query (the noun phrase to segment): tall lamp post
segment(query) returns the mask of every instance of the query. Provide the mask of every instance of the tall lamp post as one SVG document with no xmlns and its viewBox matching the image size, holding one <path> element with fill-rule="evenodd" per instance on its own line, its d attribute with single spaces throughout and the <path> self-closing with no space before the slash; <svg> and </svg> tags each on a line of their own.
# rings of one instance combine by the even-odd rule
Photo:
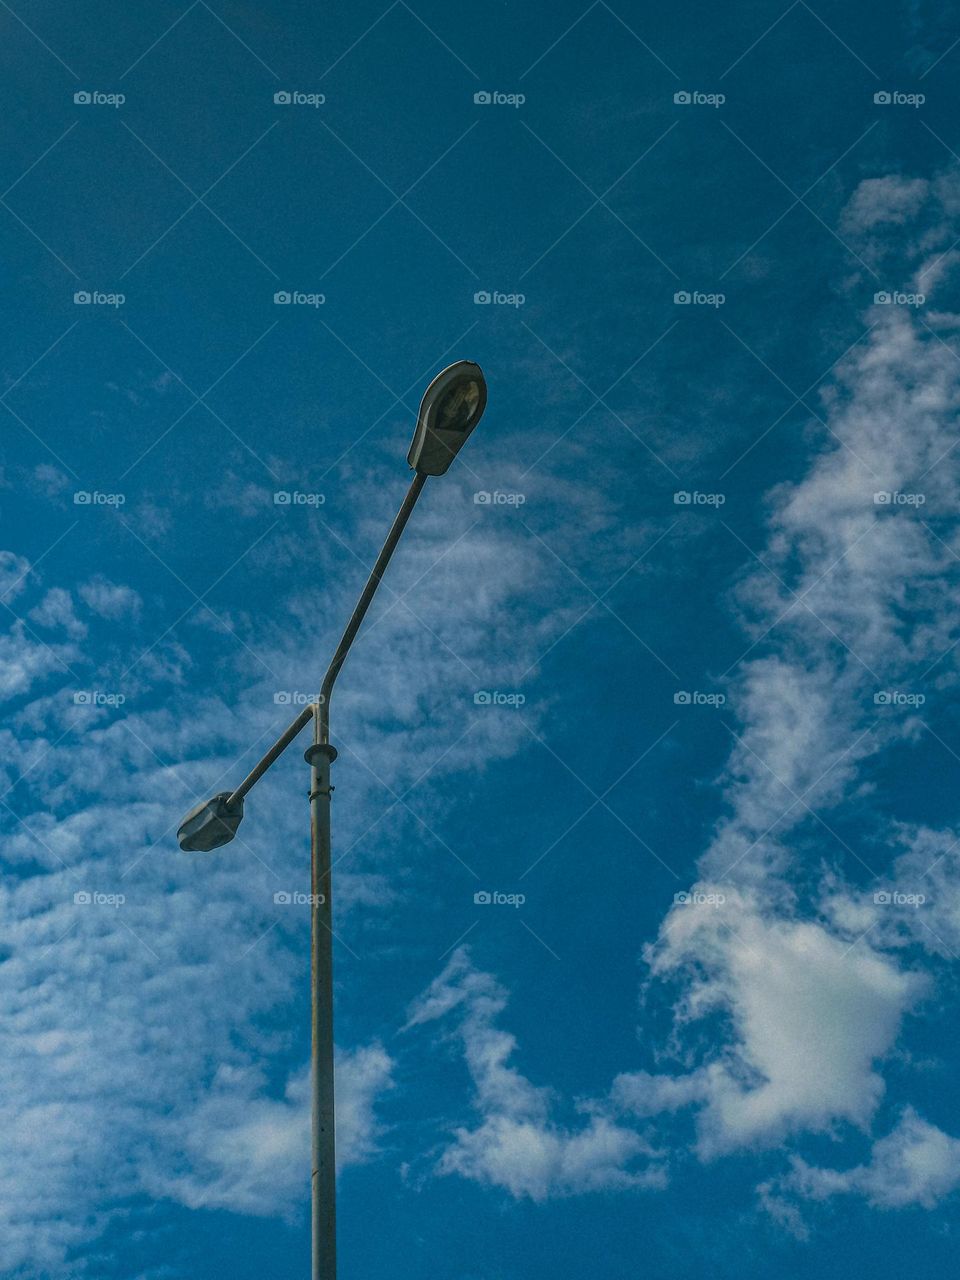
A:
<svg viewBox="0 0 960 1280">
<path fill-rule="evenodd" d="M 188 812 L 177 833 L 181 850 L 207 853 L 233 840 L 242 818 L 244 797 L 312 719 L 314 741 L 304 754 L 310 767 L 311 855 L 312 1204 L 312 1280 L 336 1280 L 334 1064 L 330 807 L 330 766 L 338 753 L 329 741 L 329 706 L 334 684 L 427 478 L 444 474 L 482 415 L 486 404 L 486 383 L 478 364 L 462 360 L 443 370 L 428 386 L 421 404 L 408 461 L 415 474 L 325 674 L 317 702 L 304 709 L 233 792 L 222 792 Z"/>
</svg>

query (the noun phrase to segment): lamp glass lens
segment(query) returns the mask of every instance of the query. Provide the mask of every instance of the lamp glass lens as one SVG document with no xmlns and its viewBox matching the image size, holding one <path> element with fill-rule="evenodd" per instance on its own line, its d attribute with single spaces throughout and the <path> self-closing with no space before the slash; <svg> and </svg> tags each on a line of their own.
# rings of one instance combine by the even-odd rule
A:
<svg viewBox="0 0 960 1280">
<path fill-rule="evenodd" d="M 462 431 L 467 429 L 475 416 L 480 399 L 480 387 L 477 381 L 470 379 L 464 379 L 453 386 L 446 392 L 437 406 L 435 420 L 437 428 L 445 430 Z"/>
</svg>

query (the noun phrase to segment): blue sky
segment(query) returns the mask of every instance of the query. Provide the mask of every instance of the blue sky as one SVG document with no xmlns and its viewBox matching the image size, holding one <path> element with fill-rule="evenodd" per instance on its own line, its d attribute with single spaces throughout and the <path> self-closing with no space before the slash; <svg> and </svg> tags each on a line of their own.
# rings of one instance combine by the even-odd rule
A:
<svg viewBox="0 0 960 1280">
<path fill-rule="evenodd" d="M 761 1277 L 940 1275 L 952 1263 L 960 1166 L 955 968 L 960 949 L 957 664 L 960 188 L 955 4 L 531 5 L 157 3 L 139 6 L 0 3 L 2 362 L 0 366 L 0 691 L 3 695 L 0 1268 L 4 1275 L 174 1280 L 304 1274 L 308 1256 L 307 911 L 274 898 L 308 886 L 306 767 L 295 748 L 252 795 L 239 841 L 207 858 L 180 854 L 174 830 L 187 807 L 239 779 L 315 687 L 406 486 L 405 456 L 422 387 L 452 359 L 477 359 L 490 384 L 487 416 L 446 478 L 430 481 L 342 679 L 334 706 L 340 1274 L 526 1280 L 559 1275 Z"/>
</svg>

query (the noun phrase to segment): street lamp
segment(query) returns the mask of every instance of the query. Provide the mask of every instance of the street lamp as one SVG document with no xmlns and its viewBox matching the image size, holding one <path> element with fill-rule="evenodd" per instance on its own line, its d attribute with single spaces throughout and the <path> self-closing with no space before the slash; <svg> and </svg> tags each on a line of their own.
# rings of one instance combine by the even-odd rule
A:
<svg viewBox="0 0 960 1280">
<path fill-rule="evenodd" d="M 444 474 L 485 411 L 487 386 L 480 367 L 471 361 L 458 361 L 435 376 L 423 396 L 408 461 L 415 474 L 324 676 L 317 702 L 304 709 L 233 792 L 222 792 L 193 808 L 184 818 L 177 835 L 181 850 L 207 853 L 233 840 L 242 819 L 244 797 L 312 719 L 315 739 L 304 755 L 311 770 L 311 954 L 312 1102 L 312 1280 L 336 1280 L 335 1157 L 333 1050 L 332 924 L 330 809 L 330 766 L 338 753 L 329 741 L 329 707 L 333 686 L 427 478 Z"/>
</svg>

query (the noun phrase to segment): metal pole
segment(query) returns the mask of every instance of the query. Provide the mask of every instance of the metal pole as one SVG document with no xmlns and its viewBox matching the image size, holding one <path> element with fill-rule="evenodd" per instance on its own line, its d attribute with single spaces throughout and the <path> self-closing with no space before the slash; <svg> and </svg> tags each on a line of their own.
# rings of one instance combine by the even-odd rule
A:
<svg viewBox="0 0 960 1280">
<path fill-rule="evenodd" d="M 336 1280 L 336 1190 L 332 941 L 330 765 L 338 753 L 329 743 L 329 703 L 333 687 L 428 475 L 417 472 L 413 478 L 323 679 L 318 703 L 303 710 L 227 799 L 227 807 L 238 804 L 312 718 L 314 725 L 314 744 L 304 753 L 311 770 L 311 1081 L 312 1109 L 312 1280 Z"/>
<path fill-rule="evenodd" d="M 310 811 L 311 815 L 311 1000 L 312 1192 L 312 1280 L 336 1280 L 336 1163 L 335 1142 L 331 860 L 330 765 L 338 753 L 331 745 L 315 741 L 304 754 L 311 767 Z M 315 739 L 319 734 L 318 721 L 315 716 Z"/>
<path fill-rule="evenodd" d="M 314 714 L 314 743 L 304 754 L 311 767 L 311 1006 L 312 1028 L 312 1280 L 336 1280 L 336 1173 L 335 1134 L 331 852 L 330 765 L 338 753 L 329 743 L 329 704 L 333 686 L 427 478 L 418 472 L 414 477 L 325 674 Z M 299 732 L 295 721 L 287 734 Z"/>
</svg>

